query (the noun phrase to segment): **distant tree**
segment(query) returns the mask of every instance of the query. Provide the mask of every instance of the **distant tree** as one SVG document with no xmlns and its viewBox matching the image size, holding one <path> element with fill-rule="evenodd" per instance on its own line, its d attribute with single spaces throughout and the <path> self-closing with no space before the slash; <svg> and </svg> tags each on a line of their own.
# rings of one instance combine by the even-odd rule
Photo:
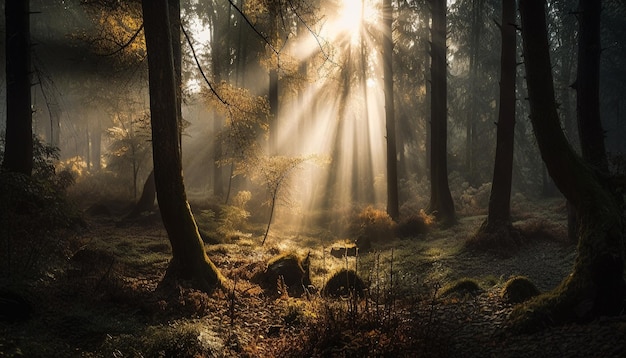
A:
<svg viewBox="0 0 626 358">
<path fill-rule="evenodd" d="M 30 21 L 29 0 L 6 0 L 5 5 L 6 37 L 6 101 L 7 111 L 5 151 L 2 166 L 4 170 L 20 173 L 31 176 L 33 168 L 33 152 L 31 94 L 31 82 L 30 29 Z"/>
<path fill-rule="evenodd" d="M 505 247 L 512 242 L 505 242 L 512 240 L 512 227 L 510 213 L 510 202 L 514 146 L 516 91 L 516 47 L 515 8 L 515 0 L 502 0 L 502 22 L 500 26 L 502 39 L 499 113 L 497 125 L 497 139 L 495 159 L 488 215 L 478 231 L 477 236 L 486 235 L 495 235 Z"/>
<path fill-rule="evenodd" d="M 624 278 L 624 219 L 616 197 L 600 171 L 595 167 L 589 166 L 571 147 L 561 128 L 555 99 L 545 15 L 545 0 L 520 0 L 519 7 L 521 16 L 523 47 L 532 123 L 536 139 L 546 166 L 557 187 L 574 206 L 579 216 L 578 253 L 572 273 L 553 291 L 545 294 L 514 310 L 509 319 L 519 329 L 530 330 L 549 324 L 557 324 L 591 319 L 605 315 L 616 315 L 623 312 L 626 293 Z"/>
<path fill-rule="evenodd" d="M 146 44 L 148 56 L 150 102 L 152 125 L 154 176 L 157 195 L 162 219 L 172 246 L 172 257 L 166 277 L 179 277 L 192 280 L 199 289 L 208 290 L 216 286 L 222 285 L 225 279 L 207 256 L 195 221 L 187 201 L 182 175 L 182 164 L 179 138 L 180 128 L 177 108 L 179 104 L 176 94 L 176 83 L 170 26 L 170 17 L 167 0 L 142 0 L 142 7 Z"/>
<path fill-rule="evenodd" d="M 385 108 L 386 128 L 387 150 L 387 214 L 396 222 L 399 217 L 398 186 L 397 154 L 396 141 L 396 131 L 394 105 L 393 84 L 393 63 L 392 59 L 393 51 L 392 25 L 393 21 L 393 17 L 391 0 L 383 0 L 383 54 L 384 76 Z"/>
<path fill-rule="evenodd" d="M 430 166 L 431 170 L 431 194 L 428 212 L 434 215 L 440 221 L 448 224 L 456 222 L 454 206 L 448 183 L 447 162 L 447 71 L 446 48 L 446 0 L 431 0 L 432 11 L 431 50 L 432 61 L 431 68 L 432 83 L 431 88 L 431 154 Z"/>
</svg>

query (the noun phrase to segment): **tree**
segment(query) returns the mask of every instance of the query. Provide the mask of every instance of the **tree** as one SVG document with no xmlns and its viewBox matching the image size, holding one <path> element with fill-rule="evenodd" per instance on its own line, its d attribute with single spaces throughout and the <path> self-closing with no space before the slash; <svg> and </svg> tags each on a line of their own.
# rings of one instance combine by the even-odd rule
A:
<svg viewBox="0 0 626 358">
<path fill-rule="evenodd" d="M 623 230 L 624 223 L 616 197 L 599 171 L 585 163 L 570 146 L 561 128 L 554 93 L 545 16 L 545 0 L 521 0 L 519 6 L 521 17 L 524 58 L 532 124 L 542 158 L 557 187 L 572 204 L 579 215 L 578 252 L 573 271 L 555 290 L 530 301 L 512 312 L 510 320 L 518 329 L 527 330 L 544 325 L 586 320 L 605 315 L 615 315 L 623 312 L 626 287 L 623 276 L 624 262 Z"/>
<path fill-rule="evenodd" d="M 431 50 L 432 61 L 431 66 L 431 75 L 432 79 L 431 92 L 431 159 L 430 163 L 431 169 L 431 194 L 428 212 L 434 214 L 438 220 L 447 224 L 452 223 L 456 220 L 453 202 L 449 187 L 447 174 L 447 72 L 446 49 L 446 0 L 431 0 L 432 9 Z"/>
<path fill-rule="evenodd" d="M 391 0 L 383 0 L 383 52 L 384 74 L 385 112 L 386 123 L 387 153 L 387 213 L 394 221 L 398 220 L 399 214 L 398 191 L 397 157 L 395 115 L 394 110 L 393 81 L 392 55 L 393 51 L 392 26 L 393 21 Z"/>
<path fill-rule="evenodd" d="M 33 142 L 31 100 L 31 83 L 30 28 L 30 21 L 29 0 L 6 0 L 5 5 L 6 33 L 6 99 L 7 111 L 5 151 L 2 166 L 5 170 L 24 174 L 30 177 L 33 167 Z"/>
<path fill-rule="evenodd" d="M 148 60 L 150 104 L 152 127 L 154 177 L 158 201 L 162 219 L 172 247 L 172 257 L 166 277 L 178 277 L 193 280 L 195 285 L 204 290 L 223 285 L 224 278 L 207 256 L 194 218 L 187 201 L 182 175 L 182 164 L 179 139 L 180 128 L 177 107 L 179 103 L 176 94 L 176 84 L 169 13 L 167 0 L 150 1 L 142 0 L 142 8 Z"/>
<path fill-rule="evenodd" d="M 502 39 L 501 54 L 500 99 L 497 127 L 497 138 L 495 159 L 488 215 L 479 230 L 477 236 L 485 235 L 486 240 L 492 233 L 499 242 L 489 242 L 489 244 L 502 244 L 506 246 L 512 238 L 512 227 L 510 213 L 510 202 L 514 145 L 515 110 L 516 52 L 515 5 L 515 0 L 502 0 L 502 22 L 500 26 Z"/>
<path fill-rule="evenodd" d="M 579 9 L 578 56 L 577 79 L 574 86 L 577 94 L 577 118 L 582 156 L 589 164 L 608 174 L 608 163 L 604 140 L 604 132 L 600 119 L 600 101 L 599 96 L 600 80 L 600 60 L 601 50 L 600 23 L 602 0 L 580 0 Z"/>
</svg>

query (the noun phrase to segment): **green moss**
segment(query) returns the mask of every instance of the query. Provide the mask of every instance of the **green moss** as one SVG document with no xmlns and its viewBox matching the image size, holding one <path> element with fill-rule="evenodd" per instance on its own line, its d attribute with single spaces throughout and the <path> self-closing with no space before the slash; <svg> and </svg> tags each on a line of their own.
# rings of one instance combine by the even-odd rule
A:
<svg viewBox="0 0 626 358">
<path fill-rule="evenodd" d="M 450 283 L 443 288 L 439 296 L 442 297 L 458 298 L 462 298 L 468 296 L 476 296 L 483 291 L 479 284 L 476 280 L 468 278 L 463 278 Z"/>
<path fill-rule="evenodd" d="M 501 291 L 501 298 L 505 301 L 509 303 L 521 303 L 526 301 L 540 294 L 540 292 L 536 287 L 527 277 L 523 276 L 516 276 L 509 279 L 504 285 Z"/>
</svg>

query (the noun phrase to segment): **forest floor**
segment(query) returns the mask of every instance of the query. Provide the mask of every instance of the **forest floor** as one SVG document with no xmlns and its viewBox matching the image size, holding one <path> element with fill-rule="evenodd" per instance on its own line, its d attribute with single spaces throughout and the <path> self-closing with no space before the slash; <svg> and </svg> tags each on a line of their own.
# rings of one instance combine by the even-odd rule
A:
<svg viewBox="0 0 626 358">
<path fill-rule="evenodd" d="M 318 230 L 300 231 L 277 226 L 264 246 L 260 245 L 260 233 L 235 235 L 221 244 L 207 245 L 208 256 L 228 279 L 230 287 L 208 294 L 182 286 L 166 289 L 158 288 L 171 254 L 167 236 L 158 218 L 152 216 L 130 226 L 120 226 L 117 218 L 106 216 L 86 217 L 87 227 L 70 236 L 67 259 L 49 272 L 45 278 L 16 289 L 33 307 L 28 319 L 0 323 L 0 357 L 301 357 L 305 356 L 342 357 L 626 357 L 626 316 L 607 318 L 588 323 L 541 329 L 532 334 L 514 334 L 506 330 L 505 321 L 513 306 L 501 298 L 501 290 L 510 276 L 525 275 L 543 292 L 554 288 L 570 273 L 576 254 L 575 246 L 566 241 L 565 212 L 562 199 L 538 202 L 527 202 L 514 210 L 515 224 L 526 236 L 518 251 L 506 256 L 468 251 L 463 244 L 482 222 L 484 215 L 461 216 L 458 224 L 449 228 L 435 228 L 417 237 L 375 243 L 369 253 L 339 258 L 330 255 L 330 249 L 342 243 Z M 325 298 L 313 291 L 300 297 L 266 291 L 252 281 L 255 274 L 263 270 L 270 258 L 285 252 L 295 252 L 302 256 L 310 254 L 312 286 L 322 287 L 332 273 L 342 268 L 355 269 L 370 286 L 365 297 Z M 468 278 L 479 284 L 480 291 L 442 294 L 455 283 Z"/>
</svg>

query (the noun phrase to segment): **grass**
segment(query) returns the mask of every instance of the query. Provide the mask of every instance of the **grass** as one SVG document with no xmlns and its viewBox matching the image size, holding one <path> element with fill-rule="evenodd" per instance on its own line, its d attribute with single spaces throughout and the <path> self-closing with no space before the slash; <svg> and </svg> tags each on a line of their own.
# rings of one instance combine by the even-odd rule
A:
<svg viewBox="0 0 626 358">
<path fill-rule="evenodd" d="M 261 248 L 258 232 L 229 238 L 219 244 L 206 246 L 208 255 L 233 285 L 226 292 L 218 291 L 210 295 L 180 286 L 173 292 L 160 292 L 157 287 L 171 257 L 168 239 L 160 225 L 117 228 L 111 220 L 91 221 L 91 229 L 75 237 L 70 257 L 82 250 L 90 254 L 82 261 L 69 259 L 56 276 L 44 285 L 36 286 L 32 295 L 39 297 L 34 319 L 16 324 L 0 323 L 0 353 L 9 356 L 22 352 L 24 356 L 156 356 L 282 356 L 339 355 L 365 356 L 380 355 L 446 356 L 450 335 L 438 320 L 435 307 L 443 287 L 465 276 L 474 277 L 477 285 L 485 290 L 496 290 L 502 286 L 502 274 L 488 270 L 503 263 L 490 256 L 471 256 L 463 247 L 464 238 L 476 229 L 484 217 L 463 217 L 457 226 L 443 229 L 432 225 L 427 233 L 398 240 L 373 241 L 370 253 L 360 253 L 357 257 L 339 258 L 330 255 L 330 243 L 339 241 L 340 236 L 319 228 L 297 230 L 278 225 L 273 228 L 273 237 Z M 260 288 L 250 281 L 254 274 L 264 269 L 271 258 L 285 252 L 294 252 L 303 257 L 311 251 L 311 278 L 314 286 L 322 288 L 334 272 L 354 269 L 367 285 L 363 298 L 324 299 L 313 290 L 299 299 L 286 296 L 268 298 Z M 79 264 L 77 275 L 68 277 L 70 266 Z M 532 217 L 525 217 L 525 222 L 532 222 Z"/>
</svg>

